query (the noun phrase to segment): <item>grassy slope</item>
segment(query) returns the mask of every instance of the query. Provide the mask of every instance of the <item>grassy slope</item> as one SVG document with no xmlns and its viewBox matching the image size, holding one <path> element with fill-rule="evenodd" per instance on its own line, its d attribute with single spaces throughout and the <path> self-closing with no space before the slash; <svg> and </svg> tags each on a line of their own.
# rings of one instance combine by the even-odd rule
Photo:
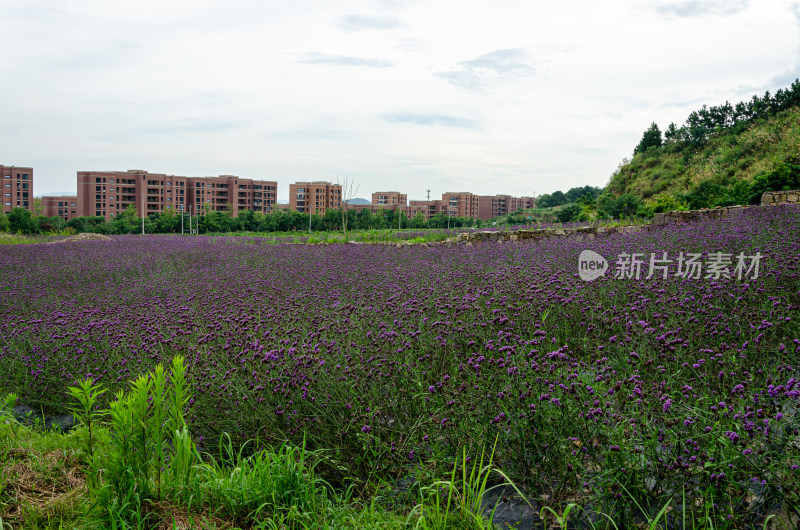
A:
<svg viewBox="0 0 800 530">
<path fill-rule="evenodd" d="M 751 181 L 759 172 L 771 170 L 780 162 L 796 157 L 800 154 L 800 108 L 795 107 L 769 119 L 751 124 L 741 130 L 729 129 L 710 139 L 703 147 L 693 147 L 683 144 L 675 144 L 637 154 L 630 160 L 625 160 L 613 175 L 607 189 L 614 194 L 631 193 L 648 200 L 661 193 L 679 194 L 687 192 L 701 182 L 708 180 L 727 186 L 739 180 Z"/>
</svg>

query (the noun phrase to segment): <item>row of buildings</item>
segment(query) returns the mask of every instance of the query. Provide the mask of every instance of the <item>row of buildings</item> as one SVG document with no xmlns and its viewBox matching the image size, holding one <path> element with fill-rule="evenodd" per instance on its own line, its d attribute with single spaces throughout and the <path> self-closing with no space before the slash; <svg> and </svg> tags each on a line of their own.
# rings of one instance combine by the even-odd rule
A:
<svg viewBox="0 0 800 530">
<path fill-rule="evenodd" d="M 242 178 L 230 175 L 214 177 L 187 177 L 154 173 L 141 170 L 121 171 L 77 171 L 77 196 L 46 196 L 41 198 L 41 214 L 50 217 L 58 216 L 65 220 L 83 216 L 98 216 L 110 220 L 130 206 L 134 207 L 138 215 L 160 214 L 165 211 L 200 213 L 207 211 L 229 211 L 235 216 L 246 210 L 267 213 L 280 209 L 323 215 L 330 209 L 339 209 L 345 199 L 341 185 L 328 182 L 297 182 L 290 185 L 289 204 L 277 204 L 277 182 Z M 468 218 L 489 219 L 521 209 L 535 207 L 535 197 L 514 197 L 506 195 L 481 196 L 466 192 L 444 193 L 439 200 L 408 200 L 407 195 L 396 191 L 372 193 L 371 204 L 349 204 L 347 208 L 359 211 L 367 209 L 375 214 L 383 210 L 399 211 L 411 218 L 419 214 L 426 220 L 438 214 Z M 10 212 L 15 206 L 33 210 L 33 168 L 0 165 L 3 187 L 3 212 Z"/>
</svg>

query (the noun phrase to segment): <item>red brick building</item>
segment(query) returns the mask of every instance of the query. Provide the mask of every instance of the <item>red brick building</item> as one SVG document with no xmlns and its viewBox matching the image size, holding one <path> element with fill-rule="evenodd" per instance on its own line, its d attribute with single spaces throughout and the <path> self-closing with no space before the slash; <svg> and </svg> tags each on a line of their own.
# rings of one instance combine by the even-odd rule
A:
<svg viewBox="0 0 800 530">
<path fill-rule="evenodd" d="M 342 190 L 341 185 L 328 182 L 316 181 L 314 182 L 298 182 L 290 184 L 289 203 L 289 208 L 295 211 L 320 215 L 324 215 L 328 209 L 335 209 L 340 207 L 342 203 Z"/>
<path fill-rule="evenodd" d="M 66 221 L 78 216 L 78 196 L 45 196 L 41 198 L 42 214 L 47 217 L 59 217 Z"/>
<path fill-rule="evenodd" d="M 249 210 L 265 213 L 269 213 L 274 210 L 277 202 L 277 182 L 247 179 L 229 175 L 223 175 L 218 177 L 188 178 L 189 197 L 187 204 L 192 206 L 193 211 L 202 211 L 206 209 L 213 211 L 223 211 L 229 208 L 235 218 L 240 211 Z"/>
<path fill-rule="evenodd" d="M 497 195 L 493 196 L 479 196 L 478 218 L 484 220 L 493 218 L 509 214 L 521 209 L 528 209 L 533 208 L 536 200 L 532 197 L 515 197 L 507 195 Z"/>
<path fill-rule="evenodd" d="M 2 200 L 2 212 L 9 213 L 14 207 L 19 207 L 31 209 L 33 205 L 33 169 L 30 167 L 21 167 L 0 165 L 0 184 Z"/>
<path fill-rule="evenodd" d="M 428 220 L 436 215 L 440 213 L 455 215 L 455 209 L 451 210 L 446 202 L 441 200 L 410 200 L 408 208 L 409 212 L 414 212 L 409 217 L 414 217 L 417 212 L 421 213 L 424 219 Z"/>
<path fill-rule="evenodd" d="M 467 218 L 478 218 L 479 208 L 479 197 L 469 192 L 449 192 L 442 195 L 442 202 L 445 202 L 450 214 L 456 217 Z"/>
<path fill-rule="evenodd" d="M 390 191 L 386 192 L 376 192 L 372 193 L 371 204 L 388 205 L 399 204 L 404 206 L 407 205 L 407 195 L 394 191 Z"/>
<path fill-rule="evenodd" d="M 237 216 L 240 210 L 252 210 L 267 213 L 275 206 L 277 198 L 277 182 L 247 179 L 228 175 L 217 177 L 189 177 L 152 173 L 141 170 L 122 171 L 82 171 L 77 173 L 78 187 L 78 216 L 102 216 L 109 220 L 132 205 L 140 216 L 143 210 L 147 215 L 156 214 L 169 210 L 177 212 L 220 211 L 230 210 L 233 216 Z"/>
</svg>

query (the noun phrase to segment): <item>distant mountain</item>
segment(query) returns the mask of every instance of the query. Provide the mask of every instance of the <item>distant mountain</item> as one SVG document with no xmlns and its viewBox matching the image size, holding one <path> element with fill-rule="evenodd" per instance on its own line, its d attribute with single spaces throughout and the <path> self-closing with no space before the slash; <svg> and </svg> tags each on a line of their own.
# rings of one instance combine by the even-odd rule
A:
<svg viewBox="0 0 800 530">
<path fill-rule="evenodd" d="M 371 201 L 363 198 L 353 198 L 346 202 L 351 205 L 364 205 L 371 204 Z"/>
</svg>

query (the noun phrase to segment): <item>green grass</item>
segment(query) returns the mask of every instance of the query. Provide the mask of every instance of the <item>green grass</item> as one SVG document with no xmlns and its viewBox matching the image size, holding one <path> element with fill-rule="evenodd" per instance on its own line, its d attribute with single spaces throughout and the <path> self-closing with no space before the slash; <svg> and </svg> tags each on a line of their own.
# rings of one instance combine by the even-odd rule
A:
<svg viewBox="0 0 800 530">
<path fill-rule="evenodd" d="M 0 233 L 0 245 L 8 245 L 29 244 L 33 244 L 41 242 L 35 238 L 31 236 L 21 235 L 6 233 Z"/>
<path fill-rule="evenodd" d="M 284 444 L 276 449 L 260 449 L 245 457 L 244 446 L 236 452 L 229 436 L 221 438 L 215 455 L 201 455 L 193 443 L 182 413 L 188 394 L 182 358 L 176 356 L 169 374 L 159 364 L 154 371 L 133 381 L 128 392 L 118 392 L 107 410 L 95 406 L 104 389 L 87 381 L 69 389 L 81 426 L 69 433 L 18 424 L 10 411 L 18 397 L 10 394 L 0 401 L 0 529 L 131 528 L 322 529 L 417 529 L 421 530 L 492 529 L 497 502 L 486 515 L 485 495 L 493 489 L 510 486 L 531 508 L 535 507 L 503 472 L 493 466 L 497 437 L 490 451 L 472 459 L 463 448 L 460 457 L 454 460 L 449 477 L 427 485 L 416 484 L 417 504 L 400 510 L 379 495 L 354 497 L 351 490 L 337 492 L 316 473 L 317 464 L 325 459 L 324 452 Z M 573 501 L 560 509 L 541 504 L 538 513 L 547 528 L 620 528 L 610 516 L 584 508 Z M 673 528 L 712 530 L 719 510 L 711 493 L 705 500 L 705 517 L 690 519 L 673 517 Z M 673 510 L 670 499 L 653 517 L 638 505 L 635 498 L 622 486 L 632 509 L 640 511 L 641 528 L 667 530 L 665 514 Z M 784 528 L 773 514 L 764 522 L 763 529 Z"/>
<path fill-rule="evenodd" d="M 352 491 L 337 492 L 315 472 L 317 464 L 324 459 L 323 451 L 309 451 L 303 446 L 282 445 L 275 449 L 261 448 L 246 455 L 244 446 L 235 451 L 229 436 L 221 438 L 216 454 L 200 454 L 193 442 L 182 414 L 189 396 L 182 357 L 175 357 L 169 374 L 161 365 L 132 382 L 128 391 L 119 391 L 107 409 L 99 409 L 96 403 L 105 390 L 87 380 L 68 390 L 73 402 L 72 412 L 82 425 L 69 434 L 19 424 L 10 412 L 18 397 L 10 394 L 0 402 L 0 528 L 229 528 L 286 529 L 303 528 L 379 529 L 400 528 L 455 528 L 452 521 L 461 521 L 476 529 L 492 528 L 491 521 L 477 514 L 492 466 L 491 456 L 485 466 L 482 460 L 456 485 L 456 465 L 450 481 L 441 481 L 426 489 L 416 508 L 404 512 L 383 507 L 378 496 L 368 501 L 351 497 Z M 446 507 L 438 503 L 438 492 L 445 487 L 449 493 Z"/>
</svg>

